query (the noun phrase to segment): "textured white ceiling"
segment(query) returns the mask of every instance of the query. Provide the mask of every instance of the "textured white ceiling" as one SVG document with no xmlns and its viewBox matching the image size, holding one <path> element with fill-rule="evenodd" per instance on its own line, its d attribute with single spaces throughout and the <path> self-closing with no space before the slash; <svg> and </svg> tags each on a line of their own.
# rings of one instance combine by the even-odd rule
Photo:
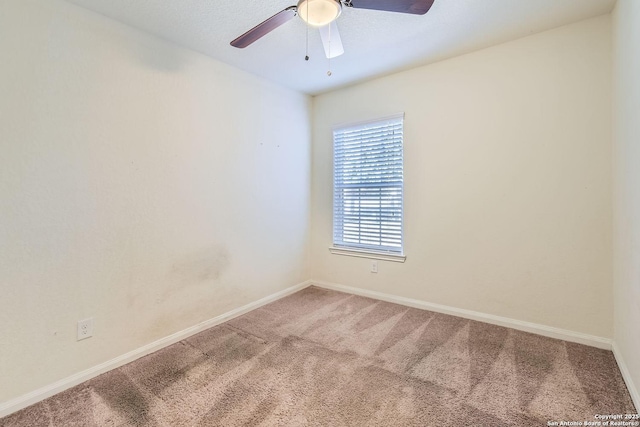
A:
<svg viewBox="0 0 640 427">
<path fill-rule="evenodd" d="M 307 27 L 298 16 L 245 49 L 232 48 L 229 41 L 288 6 L 295 4 L 296 0 L 69 0 L 73 3 L 115 19 L 285 86 L 310 94 L 316 94 L 366 79 L 457 55 L 609 12 L 616 0 L 436 0 L 431 10 L 424 16 L 345 8 L 337 21 L 345 51 L 344 55 L 331 60 L 332 77 L 326 76 L 330 65 L 324 54 L 318 30 L 309 29 L 309 62 L 304 61 Z"/>
</svg>

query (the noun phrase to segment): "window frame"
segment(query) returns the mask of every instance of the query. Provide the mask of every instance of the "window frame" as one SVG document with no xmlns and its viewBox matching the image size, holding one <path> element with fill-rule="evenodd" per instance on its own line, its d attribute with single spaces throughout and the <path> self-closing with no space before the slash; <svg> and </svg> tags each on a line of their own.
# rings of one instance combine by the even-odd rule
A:
<svg viewBox="0 0 640 427">
<path fill-rule="evenodd" d="M 332 190 L 332 245 L 328 248 L 332 254 L 400 262 L 406 261 L 404 231 L 405 226 L 404 209 L 404 117 L 404 112 L 391 115 L 363 121 L 346 123 L 337 125 L 332 128 L 332 179 L 333 183 Z M 344 244 L 336 244 L 335 238 L 336 210 L 336 177 L 335 173 L 336 169 L 336 132 L 352 129 L 364 128 L 368 125 L 375 124 L 379 124 L 393 121 L 400 121 L 402 128 L 401 148 L 402 152 L 401 156 L 402 176 L 400 207 L 401 205 L 400 230 L 400 251 L 394 251 L 383 249 L 378 250 L 370 247 L 366 248 Z"/>
</svg>

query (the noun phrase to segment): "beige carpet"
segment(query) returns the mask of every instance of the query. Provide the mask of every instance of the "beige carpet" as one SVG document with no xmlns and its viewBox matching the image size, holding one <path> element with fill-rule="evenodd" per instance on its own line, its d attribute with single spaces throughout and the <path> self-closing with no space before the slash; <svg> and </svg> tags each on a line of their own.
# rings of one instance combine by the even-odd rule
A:
<svg viewBox="0 0 640 427">
<path fill-rule="evenodd" d="M 636 413 L 611 352 L 454 317 L 332 291 L 311 287 L 98 377 L 1 420 L 0 426 L 431 426 L 547 426 L 547 421 L 594 421 L 594 414 Z"/>
</svg>

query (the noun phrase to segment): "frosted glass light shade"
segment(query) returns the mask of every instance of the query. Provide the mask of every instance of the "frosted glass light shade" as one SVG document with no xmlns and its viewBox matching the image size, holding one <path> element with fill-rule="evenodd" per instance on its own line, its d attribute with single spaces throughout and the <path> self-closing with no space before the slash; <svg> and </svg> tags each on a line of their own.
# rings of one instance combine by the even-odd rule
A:
<svg viewBox="0 0 640 427">
<path fill-rule="evenodd" d="M 338 0 L 299 0 L 297 7 L 297 13 L 308 25 L 316 27 L 322 27 L 334 21 L 341 14 L 342 7 Z"/>
</svg>

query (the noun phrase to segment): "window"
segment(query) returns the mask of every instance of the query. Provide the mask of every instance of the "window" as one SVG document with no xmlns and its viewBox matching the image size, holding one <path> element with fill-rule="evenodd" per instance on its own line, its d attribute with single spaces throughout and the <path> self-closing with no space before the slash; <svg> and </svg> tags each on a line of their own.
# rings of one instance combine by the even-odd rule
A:
<svg viewBox="0 0 640 427">
<path fill-rule="evenodd" d="M 333 253 L 380 258 L 404 262 L 403 251 L 403 113 L 389 118 L 334 129 L 334 172 Z"/>
</svg>

